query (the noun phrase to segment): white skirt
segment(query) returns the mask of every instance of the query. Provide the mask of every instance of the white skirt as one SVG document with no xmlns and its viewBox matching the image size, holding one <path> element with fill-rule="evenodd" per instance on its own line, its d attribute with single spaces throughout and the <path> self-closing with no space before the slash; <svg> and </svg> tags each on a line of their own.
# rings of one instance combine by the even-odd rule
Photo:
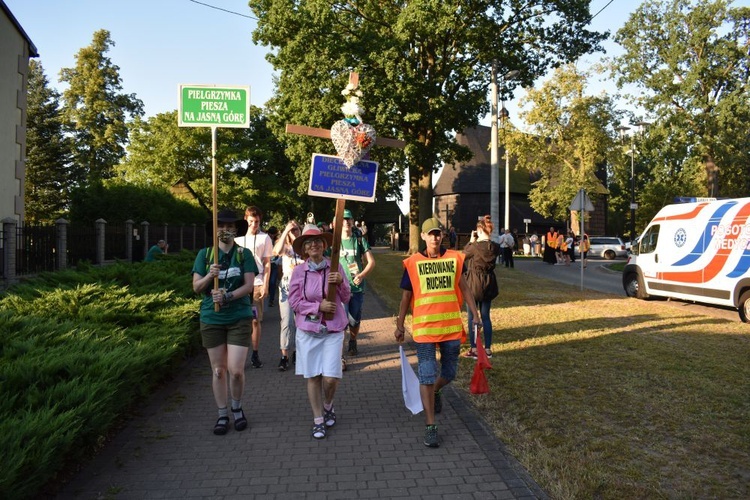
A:
<svg viewBox="0 0 750 500">
<path fill-rule="evenodd" d="M 342 378 L 342 353 L 344 332 L 320 334 L 314 334 L 297 328 L 295 337 L 296 343 L 296 362 L 295 375 L 302 375 L 306 378 L 311 378 L 321 375 L 334 378 Z"/>
</svg>

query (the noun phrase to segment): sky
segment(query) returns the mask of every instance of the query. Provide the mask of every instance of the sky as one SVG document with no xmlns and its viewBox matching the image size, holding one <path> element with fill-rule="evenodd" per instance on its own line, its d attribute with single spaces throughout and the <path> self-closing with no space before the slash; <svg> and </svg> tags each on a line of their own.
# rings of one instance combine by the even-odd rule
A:
<svg viewBox="0 0 750 500">
<path fill-rule="evenodd" d="M 60 90 L 64 88 L 59 81 L 60 68 L 74 67 L 76 52 L 91 44 L 93 33 L 100 29 L 107 29 L 115 44 L 106 55 L 119 67 L 124 93 L 133 94 L 143 100 L 146 117 L 178 109 L 178 84 L 205 84 L 250 86 L 250 103 L 261 107 L 273 94 L 273 69 L 265 59 L 268 48 L 252 44 L 252 33 L 257 24 L 245 0 L 126 0 L 4 0 L 39 52 L 39 59 L 52 86 Z M 637 0 L 591 0 L 592 30 L 616 32 L 641 2 Z M 525 93 L 520 88 L 506 105 L 514 125 L 524 127 L 518 120 L 518 99 Z M 578 62 L 579 69 L 585 70 L 601 60 L 603 53 L 583 56 Z M 614 91 L 614 84 L 591 82 L 589 92 Z M 609 39 L 603 44 L 608 56 L 618 53 L 616 44 Z M 738 0 L 735 5 L 749 4 L 750 0 Z M 484 117 L 482 124 L 489 125 L 489 117 Z"/>
</svg>

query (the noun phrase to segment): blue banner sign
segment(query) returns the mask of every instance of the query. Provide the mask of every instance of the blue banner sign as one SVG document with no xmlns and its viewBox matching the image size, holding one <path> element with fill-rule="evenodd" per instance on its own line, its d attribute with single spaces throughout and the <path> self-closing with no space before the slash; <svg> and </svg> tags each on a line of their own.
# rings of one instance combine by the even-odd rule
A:
<svg viewBox="0 0 750 500">
<path fill-rule="evenodd" d="M 311 173 L 308 194 L 312 196 L 335 198 L 355 201 L 374 202 L 377 178 L 378 162 L 362 160 L 349 169 L 338 156 L 314 154 L 312 159 Z"/>
</svg>

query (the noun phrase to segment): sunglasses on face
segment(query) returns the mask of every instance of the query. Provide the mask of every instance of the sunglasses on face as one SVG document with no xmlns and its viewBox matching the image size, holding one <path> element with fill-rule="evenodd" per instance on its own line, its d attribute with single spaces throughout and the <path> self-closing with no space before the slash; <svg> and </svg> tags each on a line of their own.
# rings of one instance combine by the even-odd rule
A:
<svg viewBox="0 0 750 500">
<path fill-rule="evenodd" d="M 305 242 L 305 246 L 308 247 L 314 245 L 312 244 L 321 245 L 323 244 L 323 240 L 319 238 L 315 238 L 317 239 L 312 239 Z"/>
</svg>

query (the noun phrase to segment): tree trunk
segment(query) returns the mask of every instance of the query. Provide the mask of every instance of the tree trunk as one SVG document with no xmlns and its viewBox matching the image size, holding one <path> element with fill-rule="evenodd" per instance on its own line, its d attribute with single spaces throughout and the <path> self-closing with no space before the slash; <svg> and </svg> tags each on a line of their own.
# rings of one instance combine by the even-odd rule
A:
<svg viewBox="0 0 750 500">
<path fill-rule="evenodd" d="M 433 216 L 433 201 L 432 178 L 432 169 L 411 165 L 409 172 L 410 185 L 409 234 L 409 253 L 411 254 L 416 252 L 423 248 L 424 244 L 420 236 L 421 230 L 421 223 L 425 220 Z"/>
<path fill-rule="evenodd" d="M 715 164 L 712 157 L 708 156 L 705 160 L 705 165 L 707 184 L 706 188 L 708 197 L 719 197 L 719 168 Z"/>
</svg>

